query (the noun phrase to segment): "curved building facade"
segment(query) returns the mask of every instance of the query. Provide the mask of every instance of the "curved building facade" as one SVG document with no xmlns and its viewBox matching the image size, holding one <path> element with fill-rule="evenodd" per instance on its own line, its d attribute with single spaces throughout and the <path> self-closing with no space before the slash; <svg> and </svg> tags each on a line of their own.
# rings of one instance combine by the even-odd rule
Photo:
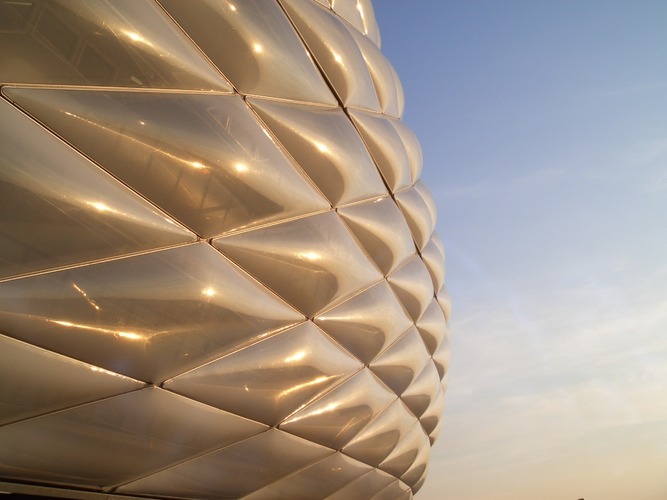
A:
<svg viewBox="0 0 667 500">
<path fill-rule="evenodd" d="M 401 120 L 404 93 L 395 71 L 380 50 L 380 37 L 370 0 L 0 0 L 0 490 L 77 498 L 290 498 L 379 499 L 411 498 L 426 478 L 430 447 L 439 433 L 449 352 L 443 246 L 434 232 L 436 206 L 420 178 L 423 160 L 417 138 Z"/>
</svg>

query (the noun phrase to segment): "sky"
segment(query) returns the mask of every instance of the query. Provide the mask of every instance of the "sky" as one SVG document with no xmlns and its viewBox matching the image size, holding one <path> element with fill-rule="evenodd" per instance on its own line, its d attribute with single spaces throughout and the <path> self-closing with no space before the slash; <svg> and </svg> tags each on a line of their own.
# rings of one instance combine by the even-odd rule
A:
<svg viewBox="0 0 667 500">
<path fill-rule="evenodd" d="M 663 500 L 667 498 L 667 117 L 667 3 L 663 1 L 567 0 L 524 1 L 510 0 L 375 0 L 374 5 L 382 36 L 382 50 L 396 68 L 404 86 L 406 109 L 403 119 L 419 136 L 425 160 L 422 178 L 434 196 L 439 210 L 437 230 L 446 245 L 447 284 L 452 302 L 452 354 L 442 432 L 433 449 L 428 479 L 416 498 L 420 500 L 512 499 Z"/>
</svg>

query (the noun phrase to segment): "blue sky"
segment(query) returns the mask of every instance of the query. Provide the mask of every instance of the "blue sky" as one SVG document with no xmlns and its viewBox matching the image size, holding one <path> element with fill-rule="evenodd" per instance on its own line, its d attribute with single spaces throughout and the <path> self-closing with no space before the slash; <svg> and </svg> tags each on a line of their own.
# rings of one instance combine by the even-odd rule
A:
<svg viewBox="0 0 667 500">
<path fill-rule="evenodd" d="M 426 1 L 374 0 L 383 41 L 383 51 L 396 67 L 407 95 L 404 121 L 414 129 L 421 141 L 425 159 L 424 178 L 439 206 L 438 230 L 447 247 L 447 281 L 453 303 L 452 358 L 443 431 L 433 451 L 429 479 L 417 498 L 423 499 L 667 499 L 667 221 L 667 3 L 660 1 Z"/>
</svg>

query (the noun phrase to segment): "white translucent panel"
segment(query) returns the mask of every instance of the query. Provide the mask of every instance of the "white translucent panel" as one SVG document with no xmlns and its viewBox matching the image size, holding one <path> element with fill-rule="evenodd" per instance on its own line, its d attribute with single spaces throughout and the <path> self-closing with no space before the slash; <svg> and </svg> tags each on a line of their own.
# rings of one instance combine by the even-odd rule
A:
<svg viewBox="0 0 667 500">
<path fill-rule="evenodd" d="M 162 93 L 20 88 L 4 88 L 3 93 L 117 177 L 203 237 L 209 237 L 240 229 L 327 209 L 329 205 L 271 140 L 247 106 L 238 96 Z"/>
<path fill-rule="evenodd" d="M 408 500 L 412 498 L 411 493 L 406 485 L 400 481 L 396 480 L 371 498 L 371 500 Z"/>
<path fill-rule="evenodd" d="M 382 412 L 396 397 L 393 393 L 384 387 L 368 369 L 364 369 L 356 375 L 295 414 L 280 425 L 281 429 L 334 449 L 341 449 L 369 422 Z"/>
<path fill-rule="evenodd" d="M 362 368 L 362 364 L 343 350 L 309 321 L 298 326 L 205 365 L 166 382 L 164 387 L 194 399 L 274 426 L 318 395 L 329 390 Z"/>
<path fill-rule="evenodd" d="M 422 427 L 417 421 L 385 460 L 378 466 L 383 470 L 397 477 L 401 476 L 411 468 L 417 459 L 422 449 L 430 446 L 429 439 L 423 431 Z"/>
<path fill-rule="evenodd" d="M 425 482 L 425 481 L 428 476 L 428 467 L 427 465 L 426 471 L 418 481 L 410 488 L 411 492 L 411 496 L 408 498 L 410 499 L 414 497 L 414 494 L 418 493 Z"/>
<path fill-rule="evenodd" d="M 128 376 L 156 383 L 240 346 L 257 340 L 280 328 L 303 321 L 304 317 L 247 276 L 206 243 L 200 243 L 162 251 L 0 283 L 0 319 L 5 334 Z"/>
<path fill-rule="evenodd" d="M 433 355 L 433 361 L 437 369 L 441 379 L 444 379 L 448 371 L 451 353 L 449 338 L 445 337 L 436 351 Z"/>
<path fill-rule="evenodd" d="M 443 312 L 436 299 L 433 299 L 417 322 L 416 326 L 429 353 L 433 354 L 447 335 L 447 323 Z"/>
<path fill-rule="evenodd" d="M 451 317 L 451 302 L 448 290 L 444 284 L 437 292 L 436 296 L 439 303 L 446 317 L 447 321 L 449 321 Z"/>
<path fill-rule="evenodd" d="M 5 101 L 0 101 L 0 211 L 0 276 L 7 276 L 173 245 L 194 240 L 196 236 L 178 224 L 17 110 Z"/>
<path fill-rule="evenodd" d="M 444 259 L 446 259 L 446 253 L 444 244 L 442 240 L 437 232 L 434 232 L 431 237 L 431 242 L 435 244 Z"/>
<path fill-rule="evenodd" d="M 381 110 L 371 77 L 358 46 L 342 20 L 329 10 L 309 0 L 280 0 L 316 60 L 344 106 L 351 106 L 378 112 Z"/>
<path fill-rule="evenodd" d="M 392 199 L 388 198 L 379 198 L 367 203 L 359 204 L 338 209 L 339 214 L 352 230 L 355 235 L 384 274 L 387 275 L 411 256 L 415 254 L 415 246 L 411 234 L 404 217 Z"/>
<path fill-rule="evenodd" d="M 223 498 L 236 499 L 260 489 L 264 486 L 318 461 L 335 452 L 329 449 L 275 429 L 267 431 L 226 447 L 177 465 L 123 486 L 115 491 L 125 494 L 129 494 L 217 500 Z"/>
<path fill-rule="evenodd" d="M 331 0 L 331 7 L 335 13 L 344 19 L 359 32 L 364 32 L 365 29 L 359 8 L 357 0 Z"/>
<path fill-rule="evenodd" d="M 368 363 L 393 342 L 411 326 L 412 322 L 406 314 L 385 280 L 320 315 L 314 318 L 315 323 L 364 363 Z"/>
<path fill-rule="evenodd" d="M 430 435 L 438 426 L 442 417 L 444 405 L 444 390 L 440 386 L 425 412 L 420 416 L 420 422 L 425 432 Z"/>
<path fill-rule="evenodd" d="M 401 398 L 405 404 L 415 416 L 421 417 L 441 391 L 442 392 L 439 374 L 433 362 L 428 362 L 421 372 L 409 387 L 405 391 L 401 396 Z"/>
<path fill-rule="evenodd" d="M 437 208 L 434 201 L 429 189 L 419 180 L 414 183 L 414 188 L 419 194 L 423 200 L 427 208 L 429 213 L 432 226 L 430 233 L 432 234 L 434 229 L 437 216 Z"/>
<path fill-rule="evenodd" d="M 364 27 L 364 32 L 379 48 L 381 44 L 380 33 L 373 7 L 371 0 L 357 0 L 357 7 L 361 14 Z"/>
<path fill-rule="evenodd" d="M 432 301 L 434 294 L 431 278 L 425 266 L 420 258 L 417 255 L 388 277 L 387 279 L 395 293 L 414 321 L 418 321 L 421 316 Z"/>
<path fill-rule="evenodd" d="M 339 490 L 335 493 L 327 497 L 327 500 L 367 500 L 382 490 L 391 483 L 397 481 L 394 477 L 378 469 L 374 469 Z"/>
<path fill-rule="evenodd" d="M 88 402 L 139 389 L 143 383 L 55 353 L 0 335 L 0 350 L 3 359 L 0 365 L 0 425 Z"/>
<path fill-rule="evenodd" d="M 395 192 L 411 185 L 411 176 L 410 165 L 406 149 L 392 122 L 394 120 L 382 115 L 368 113 L 358 110 L 349 110 L 350 115 L 361 134 L 387 184 L 391 191 Z"/>
<path fill-rule="evenodd" d="M 261 118 L 334 206 L 386 195 L 387 191 L 371 157 L 354 127 L 340 108 L 328 108 L 274 101 L 251 99 L 250 103 Z"/>
<path fill-rule="evenodd" d="M 325 498 L 341 489 L 359 477 L 371 471 L 372 468 L 338 452 L 321 461 L 290 476 L 284 478 L 260 490 L 254 494 L 245 497 L 246 500 L 285 499 L 302 499 Z"/>
<path fill-rule="evenodd" d="M 398 101 L 398 116 L 401 117 L 403 116 L 405 104 L 405 100 L 403 87 L 400 79 L 394 67 L 391 65 L 391 69 L 394 74 L 394 81 L 396 85 L 396 93 Z"/>
<path fill-rule="evenodd" d="M 407 189 L 395 194 L 395 198 L 404 215 L 409 226 L 418 249 L 421 251 L 425 247 L 429 240 L 433 231 L 435 222 L 432 218 L 430 210 L 427 204 L 420 194 L 413 186 Z"/>
<path fill-rule="evenodd" d="M 376 44 L 367 37 L 349 25 L 348 29 L 358 45 L 372 79 L 382 112 L 387 115 L 394 117 L 399 118 L 399 97 L 397 94 L 397 86 L 395 82 L 396 72 L 392 70 L 391 64 L 382 53 Z"/>
<path fill-rule="evenodd" d="M 33 0 L 29 2 L 0 2 L 0 14 L 4 27 L 0 36 L 3 57 L 0 63 L 0 81 L 7 83 L 28 83 L 74 85 L 95 85 L 121 87 L 143 87 L 177 89 L 232 91 L 231 86 L 169 18 L 155 2 L 147 0 Z"/>
<path fill-rule="evenodd" d="M 430 456 L 430 452 L 431 450 L 429 442 L 427 438 L 425 445 L 421 446 L 417 455 L 411 467 L 401 476 L 401 480 L 407 485 L 411 487 L 415 485 L 418 481 L 424 477 L 427 471 L 428 463 Z"/>
<path fill-rule="evenodd" d="M 188 458 L 262 432 L 266 426 L 221 411 L 154 387 L 145 389 L 43 416 L 0 427 L 0 473 L 4 478 L 38 481 L 55 481 L 62 484 L 86 485 L 90 487 L 107 487 L 142 476 Z"/>
<path fill-rule="evenodd" d="M 393 391 L 398 395 L 402 394 L 429 361 L 429 356 L 416 329 L 413 327 L 370 364 L 370 369 Z"/>
<path fill-rule="evenodd" d="M 397 400 L 393 403 L 380 415 L 366 426 L 342 451 L 356 459 L 376 467 L 388 456 L 398 443 L 414 425 L 416 420 L 401 401 Z"/>
<path fill-rule="evenodd" d="M 443 422 L 441 418 L 437 423 L 435 428 L 433 429 L 429 435 L 429 440 L 432 446 L 436 441 L 437 441 L 441 433 Z"/>
<path fill-rule="evenodd" d="M 405 147 L 410 168 L 412 183 L 416 183 L 420 178 L 423 166 L 423 156 L 421 147 L 418 139 L 412 130 L 402 121 L 393 121 L 391 122 L 401 139 Z M 397 95 L 397 101 L 399 98 Z"/>
<path fill-rule="evenodd" d="M 180 0 L 159 0 L 165 8 L 241 93 L 247 94 L 334 105 L 336 101 L 291 25 L 275 0 L 245 0 L 236 2 L 208 0 L 193 2 L 184 2 Z"/>
<path fill-rule="evenodd" d="M 311 318 L 325 307 L 331 305 L 380 280 L 382 277 L 356 243 L 336 213 L 334 211 L 214 240 L 213 244 L 250 273 Z"/>
<path fill-rule="evenodd" d="M 432 279 L 434 290 L 439 290 L 444 285 L 445 277 L 444 257 L 440 250 L 432 238 L 421 252 L 422 259 Z"/>
</svg>

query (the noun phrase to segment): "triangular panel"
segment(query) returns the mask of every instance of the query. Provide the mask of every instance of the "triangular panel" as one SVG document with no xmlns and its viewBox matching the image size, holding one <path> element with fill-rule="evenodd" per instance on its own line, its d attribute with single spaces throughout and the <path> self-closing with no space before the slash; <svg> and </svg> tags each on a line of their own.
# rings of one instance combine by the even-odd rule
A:
<svg viewBox="0 0 667 500">
<path fill-rule="evenodd" d="M 419 319 L 431 302 L 434 296 L 434 292 L 431 278 L 422 260 L 417 255 L 388 277 L 387 280 L 408 312 L 415 321 Z"/>
<path fill-rule="evenodd" d="M 251 274 L 310 317 L 315 315 L 326 306 L 331 305 L 380 280 L 381 276 L 360 248 L 336 213 L 334 211 L 214 240 L 213 244 Z"/>
<path fill-rule="evenodd" d="M 126 494 L 163 495 L 168 497 L 210 499 L 215 500 L 223 498 L 234 499 L 242 497 L 332 454 L 334 451 L 276 429 L 269 430 L 240 442 L 172 467 L 121 487 L 116 491 Z"/>
<path fill-rule="evenodd" d="M 364 112 L 357 110 L 349 110 L 350 115 L 360 132 L 387 184 L 391 191 L 395 192 L 411 185 L 411 173 L 409 159 L 404 144 L 392 123 L 392 119 L 384 116 Z"/>
<path fill-rule="evenodd" d="M 351 106 L 380 112 L 380 107 L 372 80 L 358 45 L 340 18 L 327 9 L 309 0 L 281 0 L 296 27 L 345 107 Z"/>
<path fill-rule="evenodd" d="M 3 58 L 0 68 L 0 83 L 19 83 L 70 85 L 92 85 L 122 87 L 231 91 L 231 87 L 210 63 L 155 2 L 140 1 L 70 0 L 57 2 L 36 2 L 20 3 L 24 11 L 23 15 L 9 16 L 0 36 Z"/>
<path fill-rule="evenodd" d="M 362 365 L 353 357 L 344 351 L 309 321 L 298 326 L 170 380 L 164 383 L 164 387 L 194 399 L 274 426 L 318 395 L 329 390 L 360 369 Z"/>
<path fill-rule="evenodd" d="M 1 100 L 0 105 L 0 243 L 0 276 L 7 276 L 173 245 L 195 240 L 195 235 L 173 221 L 6 102 Z"/>
<path fill-rule="evenodd" d="M 397 477 L 401 476 L 411 468 L 416 461 L 422 449 L 430 447 L 429 439 L 423 431 L 422 426 L 417 422 L 412 427 L 391 453 L 380 465 L 381 469 Z"/>
<path fill-rule="evenodd" d="M 231 231 L 290 218 L 327 209 L 329 205 L 267 135 L 255 116 L 238 96 L 164 93 L 11 88 L 3 91 L 15 102 L 117 177 L 203 237 L 211 237 Z"/>
<path fill-rule="evenodd" d="M 334 206 L 386 195 L 387 191 L 371 157 L 357 132 L 345 114 L 338 108 L 334 109 L 274 101 L 252 99 L 251 105 L 276 136 Z"/>
<path fill-rule="evenodd" d="M 0 335 L 0 351 L 2 355 L 0 366 L 0 425 L 92 401 L 143 388 L 143 383 L 103 369 Z"/>
<path fill-rule="evenodd" d="M 418 330 L 430 354 L 433 354 L 446 336 L 447 326 L 445 316 L 436 299 L 434 298 L 416 323 Z"/>
<path fill-rule="evenodd" d="M 421 417 L 431 404 L 436 397 L 442 391 L 439 374 L 433 362 L 428 362 L 422 371 L 401 396 L 402 400 L 405 404 L 415 416 Z"/>
<path fill-rule="evenodd" d="M 365 369 L 335 389 L 297 413 L 281 424 L 280 428 L 286 431 L 335 449 L 339 449 L 346 445 L 364 426 L 382 412 L 397 397 L 377 380 L 369 370 Z"/>
<path fill-rule="evenodd" d="M 396 480 L 394 477 L 376 468 L 361 477 L 350 483 L 331 496 L 327 497 L 327 500 L 368 500 Z"/>
<path fill-rule="evenodd" d="M 429 356 L 416 329 L 413 327 L 390 347 L 370 364 L 371 370 L 389 387 L 398 395 L 402 394 L 420 372 L 429 360 Z"/>
<path fill-rule="evenodd" d="M 433 232 L 435 221 L 433 218 L 430 207 L 420 193 L 414 186 L 395 194 L 395 198 L 404 215 L 413 235 L 417 248 L 421 251 L 427 244 Z"/>
<path fill-rule="evenodd" d="M 387 197 L 377 199 L 371 202 L 340 208 L 338 213 L 348 225 L 384 274 L 387 275 L 411 256 L 415 254 L 415 246 L 410 231 L 402 214 L 392 199 Z"/>
<path fill-rule="evenodd" d="M 238 347 L 260 339 L 281 328 L 303 321 L 304 317 L 254 281 L 207 244 L 202 243 L 0 283 L 0 320 L 5 334 L 98 366 L 148 382 L 156 383 Z"/>
<path fill-rule="evenodd" d="M 143 476 L 194 456 L 264 431 L 266 426 L 207 406 L 154 387 L 149 388 L 39 417 L 0 427 L 0 473 L 2 477 L 39 482 L 48 481 L 92 487 L 108 487 Z"/>
<path fill-rule="evenodd" d="M 333 337 L 342 345 L 364 363 L 368 363 L 406 331 L 412 324 L 385 280 L 320 315 L 314 318 L 315 323 Z"/>
<path fill-rule="evenodd" d="M 209 0 L 194 2 L 185 2 L 178 0 L 162 0 L 160 2 L 241 93 L 333 105 L 337 103 L 287 18 L 274 0 L 247 0 L 232 3 Z"/>
</svg>

